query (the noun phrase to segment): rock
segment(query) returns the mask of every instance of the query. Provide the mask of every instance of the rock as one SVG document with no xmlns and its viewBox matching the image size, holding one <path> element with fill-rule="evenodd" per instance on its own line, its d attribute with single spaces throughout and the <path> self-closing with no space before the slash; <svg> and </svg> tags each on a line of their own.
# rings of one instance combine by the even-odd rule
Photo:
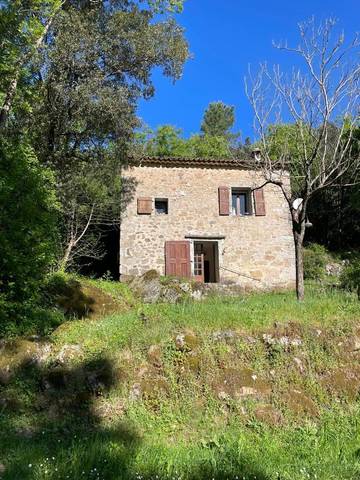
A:
<svg viewBox="0 0 360 480">
<path fill-rule="evenodd" d="M 247 336 L 244 337 L 244 341 L 249 344 L 255 344 L 257 341 L 255 337 L 247 335 Z"/>
<path fill-rule="evenodd" d="M 200 290 L 196 290 L 191 293 L 191 298 L 197 301 L 200 301 L 202 299 L 203 295 L 203 294 Z"/>
<path fill-rule="evenodd" d="M 130 281 L 129 285 L 133 289 L 134 293 L 142 299 L 144 303 L 156 303 L 159 299 L 161 295 L 162 287 L 159 274 L 154 270 L 150 270 L 139 277 L 135 277 L 134 279 Z"/>
<path fill-rule="evenodd" d="M 213 387 L 217 393 L 218 397 L 226 395 L 233 399 L 240 399 L 248 397 L 254 397 L 258 398 L 270 395 L 271 391 L 271 387 L 250 369 L 242 369 L 228 368 L 223 370 L 213 384 Z"/>
<path fill-rule="evenodd" d="M 99 398 L 93 407 L 92 412 L 94 416 L 103 421 L 107 422 L 112 422 L 118 419 L 124 415 L 125 409 L 124 403 L 120 398 L 114 401 L 110 401 L 104 398 Z"/>
<path fill-rule="evenodd" d="M 342 273 L 344 266 L 345 265 L 340 263 L 334 262 L 332 262 L 325 265 L 325 271 L 327 275 L 336 276 L 340 276 L 341 272 Z"/>
<path fill-rule="evenodd" d="M 271 404 L 266 404 L 260 406 L 255 409 L 254 414 L 255 418 L 259 421 L 273 426 L 278 425 L 282 422 L 283 418 L 281 412 L 280 412 L 274 408 Z"/>
<path fill-rule="evenodd" d="M 65 364 L 72 361 L 82 356 L 82 349 L 80 345 L 74 344 L 66 344 L 61 348 L 60 352 L 56 355 L 55 359 L 57 363 L 61 364 Z"/>
<path fill-rule="evenodd" d="M 276 345 L 283 347 L 295 346 L 299 346 L 302 344 L 302 340 L 298 337 L 294 337 L 294 338 L 284 335 L 278 338 L 274 336 L 271 334 L 263 334 L 262 338 L 264 343 L 269 346 Z"/>
<path fill-rule="evenodd" d="M 163 288 L 160 296 L 162 301 L 163 301 L 170 304 L 175 304 L 179 302 L 181 300 L 182 296 L 181 292 L 180 292 L 176 289 L 170 286 Z"/>
<path fill-rule="evenodd" d="M 263 333 L 262 338 L 265 344 L 270 345 L 272 345 L 276 343 L 276 341 L 274 337 L 270 334 L 264 334 Z"/>
<path fill-rule="evenodd" d="M 184 292 L 187 293 L 191 293 L 192 290 L 191 285 L 190 283 L 186 283 L 184 282 L 179 284 L 179 288 Z"/>
<path fill-rule="evenodd" d="M 221 391 L 218 392 L 218 398 L 221 400 L 228 400 L 230 399 L 230 395 L 225 392 L 221 390 Z"/>
<path fill-rule="evenodd" d="M 45 342 L 44 342 L 36 344 L 38 345 L 38 350 L 36 354 L 35 353 L 35 358 L 38 364 L 41 364 L 47 361 L 51 354 L 53 346 L 51 343 Z"/>
<path fill-rule="evenodd" d="M 148 350 L 147 355 L 149 362 L 156 367 L 160 368 L 162 365 L 161 355 L 162 355 L 161 349 L 160 345 L 151 345 Z"/>
<path fill-rule="evenodd" d="M 226 330 L 224 331 L 217 331 L 212 334 L 212 339 L 215 341 L 224 341 L 227 343 L 229 343 L 235 339 L 237 335 L 235 334 L 237 333 L 231 330 Z"/>
<path fill-rule="evenodd" d="M 323 385 L 329 392 L 338 396 L 347 398 L 353 401 L 357 398 L 360 392 L 360 366 L 355 366 L 351 367 L 345 367 L 334 370 L 326 374 L 322 380 Z"/>
<path fill-rule="evenodd" d="M 242 397 L 251 396 L 257 395 L 258 393 L 257 389 L 255 387 L 243 386 L 238 389 L 236 393 L 238 397 Z"/>
<path fill-rule="evenodd" d="M 301 390 L 291 389 L 287 393 L 283 395 L 283 400 L 287 407 L 291 410 L 297 415 L 314 416 L 318 416 L 318 410 L 316 405 L 312 399 L 304 394 Z"/>
<path fill-rule="evenodd" d="M 154 375 L 150 375 L 142 380 L 140 385 L 140 389 L 142 396 L 146 399 L 153 399 L 157 397 L 162 397 L 167 394 L 169 390 L 169 386 L 167 381 L 165 377 L 156 374 Z"/>
<path fill-rule="evenodd" d="M 185 330 L 185 332 L 177 335 L 175 339 L 176 348 L 181 351 L 190 351 L 195 349 L 199 344 L 199 340 L 195 333 L 191 330 Z"/>
<path fill-rule="evenodd" d="M 297 357 L 294 357 L 293 360 L 295 364 L 298 368 L 301 373 L 304 373 L 305 369 L 305 368 L 301 359 Z"/>
</svg>

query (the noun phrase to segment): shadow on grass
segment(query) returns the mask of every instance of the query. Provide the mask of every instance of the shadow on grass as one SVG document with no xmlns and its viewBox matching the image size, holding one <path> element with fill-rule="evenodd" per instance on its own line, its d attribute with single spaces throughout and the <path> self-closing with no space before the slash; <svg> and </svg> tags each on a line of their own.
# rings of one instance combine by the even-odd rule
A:
<svg viewBox="0 0 360 480">
<path fill-rule="evenodd" d="M 47 366 L 26 362 L 19 366 L 9 382 L 0 386 L 0 462 L 6 469 L 0 476 L 1 480 L 37 480 L 92 479 L 113 480 L 179 478 L 194 480 L 214 479 L 219 480 L 241 478 L 247 479 L 268 480 L 261 470 L 244 459 L 233 459 L 231 450 L 214 452 L 215 463 L 206 462 L 202 464 L 197 462 L 194 466 L 184 465 L 184 473 L 180 476 L 175 476 L 173 471 L 166 473 L 166 466 L 157 464 L 153 457 L 144 459 L 139 473 L 136 464 L 137 457 L 142 447 L 142 438 L 138 431 L 128 422 L 116 422 L 117 417 L 122 418 L 121 413 L 110 412 L 110 416 L 114 415 L 114 423 L 103 423 L 104 417 L 98 409 L 99 400 L 107 400 L 114 387 L 120 388 L 125 379 L 123 371 L 115 368 L 108 358 L 97 358 L 71 368 L 56 364 Z M 149 457 L 157 451 L 149 449 Z"/>
</svg>

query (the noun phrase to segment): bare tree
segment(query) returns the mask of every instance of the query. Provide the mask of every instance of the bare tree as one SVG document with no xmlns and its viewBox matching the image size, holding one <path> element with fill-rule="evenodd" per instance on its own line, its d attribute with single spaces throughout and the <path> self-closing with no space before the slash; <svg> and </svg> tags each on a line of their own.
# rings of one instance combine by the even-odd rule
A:
<svg viewBox="0 0 360 480">
<path fill-rule="evenodd" d="M 275 48 L 296 55 L 299 61 L 298 67 L 293 69 L 290 74 L 283 73 L 278 65 L 270 69 L 266 64 L 261 64 L 258 71 L 254 76 L 250 70 L 245 82 L 246 93 L 254 111 L 254 127 L 259 143 L 259 151 L 257 167 L 265 178 L 265 183 L 271 183 L 279 186 L 288 204 L 292 220 L 296 259 L 296 279 L 297 299 L 304 300 L 303 244 L 307 221 L 307 212 L 309 201 L 318 190 L 339 186 L 353 185 L 360 182 L 360 161 L 354 133 L 359 127 L 360 73 L 360 39 L 357 35 L 349 44 L 345 43 L 344 33 L 336 34 L 336 21 L 331 18 L 317 26 L 313 18 L 299 25 L 300 41 L 298 47 L 292 48 L 285 43 L 274 44 Z M 291 177 L 292 192 L 286 186 L 289 173 Z M 282 128 L 281 140 L 277 134 L 277 128 Z"/>
</svg>

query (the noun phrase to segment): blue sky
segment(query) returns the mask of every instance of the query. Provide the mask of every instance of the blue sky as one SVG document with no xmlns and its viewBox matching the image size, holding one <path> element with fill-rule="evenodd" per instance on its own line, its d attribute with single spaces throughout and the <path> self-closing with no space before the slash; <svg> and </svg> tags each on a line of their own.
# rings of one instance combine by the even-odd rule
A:
<svg viewBox="0 0 360 480">
<path fill-rule="evenodd" d="M 183 129 L 185 136 L 198 132 L 204 110 L 211 101 L 221 100 L 228 104 L 234 105 L 236 110 L 236 123 L 235 130 L 242 132 L 243 139 L 247 136 L 253 138 L 252 125 L 252 113 L 244 92 L 244 80 L 249 64 L 256 66 L 262 61 L 281 64 L 285 70 L 291 67 L 295 58 L 286 53 L 277 51 L 272 47 L 272 40 L 287 40 L 294 45 L 297 41 L 297 23 L 314 15 L 316 19 L 323 19 L 329 16 L 335 16 L 348 39 L 360 28 L 360 0 L 341 1 L 337 0 L 259 0 L 186 0 L 184 12 L 176 17 L 180 24 L 185 27 L 185 32 L 193 57 L 186 63 L 182 79 L 174 84 L 158 71 L 154 71 L 155 97 L 149 101 L 141 101 L 138 112 L 144 122 L 153 128 L 163 124 L 171 124 Z"/>
</svg>

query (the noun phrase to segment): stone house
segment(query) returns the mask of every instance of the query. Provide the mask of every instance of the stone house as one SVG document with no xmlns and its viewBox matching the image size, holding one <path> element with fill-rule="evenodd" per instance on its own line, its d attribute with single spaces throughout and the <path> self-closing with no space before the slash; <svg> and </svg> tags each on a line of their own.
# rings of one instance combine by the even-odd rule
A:
<svg viewBox="0 0 360 480">
<path fill-rule="evenodd" d="M 159 158 L 144 158 L 135 165 L 127 167 L 122 173 L 123 181 L 134 184 L 132 196 L 123 210 L 120 233 L 120 279 L 125 280 L 132 276 L 140 275 L 153 268 L 163 275 L 173 275 L 192 278 L 202 282 L 213 283 L 237 284 L 247 289 L 293 288 L 295 284 L 295 259 L 291 220 L 287 204 L 279 188 L 270 184 L 263 185 L 265 180 L 251 166 L 252 162 L 234 160 Z"/>
</svg>

